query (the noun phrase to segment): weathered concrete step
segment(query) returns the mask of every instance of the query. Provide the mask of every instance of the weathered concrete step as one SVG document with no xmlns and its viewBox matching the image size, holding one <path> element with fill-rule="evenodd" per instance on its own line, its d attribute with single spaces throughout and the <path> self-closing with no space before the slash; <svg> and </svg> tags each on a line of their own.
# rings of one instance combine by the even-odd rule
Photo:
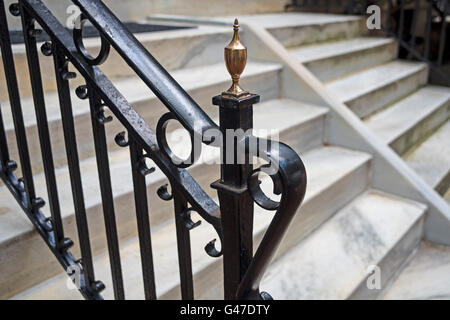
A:
<svg viewBox="0 0 450 320">
<path fill-rule="evenodd" d="M 0 280 L 0 297 L 10 296 L 42 281 L 58 273 L 61 269 L 30 224 L 6 187 L 0 187 L 0 202 L 3 206 L 0 216 L 0 255 L 9 259 L 0 259 L 0 272 L 5 275 Z M 279 130 L 281 140 L 293 146 L 299 152 L 304 152 L 322 145 L 323 141 L 324 119 L 327 109 L 298 103 L 294 101 L 281 99 L 268 101 L 260 104 L 255 112 L 255 132 L 258 133 L 257 129 Z M 127 148 L 110 153 L 110 165 L 119 237 L 123 239 L 137 235 L 129 153 Z M 96 163 L 95 158 L 89 158 L 81 162 L 81 169 L 84 186 L 84 193 L 93 250 L 101 253 L 106 247 L 104 226 Z M 161 225 L 172 217 L 172 207 L 157 197 L 156 190 L 167 181 L 162 172 L 158 169 L 147 178 L 148 194 L 152 226 Z M 75 240 L 77 239 L 69 173 L 66 166 L 56 170 L 61 208 L 63 215 L 67 235 Z M 220 177 L 220 169 L 214 160 L 219 157 L 219 150 L 205 147 L 201 161 L 190 168 L 190 172 L 211 196 L 215 196 L 216 192 L 208 186 Z M 35 177 L 35 185 L 41 197 L 47 199 L 44 173 Z M 174 141 L 176 145 L 190 145 L 190 140 L 185 143 L 182 139 Z M 27 266 L 19 271 L 10 266 Z M 43 210 L 48 214 L 48 205 Z M 76 247 L 74 253 L 79 252 Z M 168 140 L 172 141 L 169 135 Z"/>
<path fill-rule="evenodd" d="M 333 81 L 326 84 L 327 88 L 360 117 L 364 118 L 372 114 L 378 110 L 394 102 L 416 90 L 427 82 L 428 74 L 428 68 L 426 64 L 414 62 L 407 62 L 398 60 L 392 62 L 361 71 Z"/>
<path fill-rule="evenodd" d="M 223 47 L 229 42 L 233 29 L 213 26 L 200 26 L 189 29 L 184 29 L 147 33 L 135 34 L 136 37 L 166 69 L 172 70 L 202 66 L 222 62 L 223 58 Z M 21 97 L 25 98 L 32 96 L 25 46 L 21 44 L 13 45 L 14 57 Z M 111 79 L 135 75 L 134 71 L 125 63 L 115 50 L 111 50 L 109 58 L 101 67 L 102 71 Z M 44 88 L 46 92 L 56 91 L 56 85 L 53 58 L 43 56 L 40 52 L 40 61 Z M 85 45 L 88 51 L 94 54 L 99 52 L 100 40 L 95 38 L 84 39 Z M 6 86 L 0 86 L 0 101 L 7 100 L 8 96 Z M 78 76 L 76 80 L 71 80 L 70 84 L 74 87 L 83 83 L 82 77 Z M 0 81 L 4 82 L 4 73 L 3 64 L 0 64 Z M 38 44 L 39 49 L 41 44 Z"/>
<path fill-rule="evenodd" d="M 304 204 L 293 222 L 278 254 L 279 256 L 295 244 L 366 188 L 369 180 L 369 170 L 370 156 L 366 154 L 333 147 L 326 147 L 313 150 L 304 154 L 303 158 L 308 171 L 309 179 L 309 186 Z M 216 236 L 211 227 L 205 222 L 191 233 L 192 252 L 196 298 L 216 298 L 221 296 L 223 288 L 222 267 L 222 258 L 214 259 L 207 256 L 203 249 L 204 245 Z M 157 290 L 159 297 L 165 299 L 180 298 L 175 228 L 172 222 L 157 230 L 153 229 L 153 235 L 152 239 Z M 127 298 L 141 299 L 143 295 L 139 248 L 137 239 L 130 239 L 129 243 L 124 243 L 121 248 Z M 75 291 L 68 291 L 65 285 L 67 277 L 63 274 L 50 280 L 15 297 L 17 299 L 66 299 L 79 298 L 79 294 Z M 105 294 L 106 298 L 112 298 L 108 259 L 106 254 L 96 257 L 96 273 L 98 278 L 106 281 L 107 287 Z M 256 206 L 255 236 L 256 242 L 260 240 L 263 232 L 272 219 L 273 214 L 264 211 Z M 198 218 L 193 216 L 194 222 Z"/>
<path fill-rule="evenodd" d="M 409 263 L 405 267 L 399 275 L 387 289 L 385 294 L 380 298 L 390 300 L 450 300 L 450 247 L 440 246 L 425 242 L 421 242 L 417 252 Z"/>
<path fill-rule="evenodd" d="M 382 38 L 362 37 L 352 39 L 321 44 L 317 44 L 291 49 L 290 52 L 302 63 L 322 81 L 329 81 L 349 74 L 364 69 L 388 62 L 395 59 L 398 53 L 398 45 L 395 40 L 388 38 Z"/>
<path fill-rule="evenodd" d="M 406 163 L 424 179 L 426 183 L 443 195 L 446 193 L 450 185 L 450 145 L 449 141 L 450 133 L 450 121 L 448 121 L 419 146 L 404 156 Z"/>
<path fill-rule="evenodd" d="M 425 138 L 450 118 L 450 89 L 444 87 L 428 86 L 422 88 L 384 110 L 366 119 L 366 123 L 382 140 L 393 148 L 398 153 L 402 155 L 417 143 Z"/>
<path fill-rule="evenodd" d="M 211 117 L 216 117 L 219 109 L 211 104 L 212 97 L 222 92 L 229 87 L 230 77 L 223 62 L 215 64 L 192 68 L 186 68 L 173 71 L 172 75 L 180 84 Z M 157 120 L 168 110 L 142 81 L 136 77 L 131 77 L 114 82 L 117 88 L 128 100 L 139 114 L 152 128 L 156 129 Z M 242 80 L 242 85 L 248 90 L 262 94 L 262 101 L 279 98 L 279 80 L 278 76 L 281 66 L 277 64 L 273 64 L 254 62 L 249 62 Z M 77 142 L 80 159 L 85 159 L 94 156 L 92 126 L 88 100 L 79 100 L 73 92 L 72 96 L 74 121 L 77 133 Z M 47 113 L 51 135 L 53 155 L 56 168 L 63 166 L 67 163 L 64 143 L 64 138 L 59 105 L 59 101 L 57 93 L 46 94 Z M 22 100 L 30 153 L 38 156 L 32 158 L 33 173 L 38 173 L 43 171 L 42 159 L 33 101 L 31 97 Z M 10 143 L 10 150 L 13 159 L 18 159 L 17 148 L 15 142 L 15 135 L 9 102 L 3 102 L 2 108 L 7 138 Z M 113 137 L 124 129 L 118 120 L 106 125 L 107 137 Z M 109 150 L 117 150 L 118 146 L 114 143 L 114 139 L 108 139 Z"/>
<path fill-rule="evenodd" d="M 366 283 L 369 267 L 376 266 L 380 268 L 381 274 L 381 287 L 384 287 L 386 283 L 393 273 L 410 254 L 419 243 L 423 232 L 423 220 L 426 209 L 424 205 L 404 199 L 397 198 L 374 190 L 370 190 L 353 201 L 328 221 L 324 225 L 281 258 L 269 270 L 261 285 L 261 289 L 272 294 L 275 299 L 360 299 L 375 298 L 380 290 L 369 290 Z"/>
</svg>

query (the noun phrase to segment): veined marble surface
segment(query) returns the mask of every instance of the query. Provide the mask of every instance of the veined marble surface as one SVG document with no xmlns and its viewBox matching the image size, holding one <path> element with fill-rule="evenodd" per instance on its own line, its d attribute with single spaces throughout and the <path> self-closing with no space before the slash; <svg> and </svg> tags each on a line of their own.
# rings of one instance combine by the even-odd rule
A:
<svg viewBox="0 0 450 320">
<path fill-rule="evenodd" d="M 263 14 L 249 15 L 245 15 L 238 17 L 242 21 L 249 22 L 257 24 L 269 29 L 273 28 L 277 28 L 297 26 L 315 25 L 319 24 L 321 25 L 339 22 L 354 21 L 360 20 L 360 16 L 353 16 L 334 14 L 308 13 L 301 13 L 285 12 L 283 13 Z M 233 23 L 235 16 L 228 16 L 226 17 L 220 17 L 216 18 L 217 21 Z"/>
<path fill-rule="evenodd" d="M 385 261 L 391 251 L 396 250 L 397 246 L 410 247 L 401 243 L 404 235 L 413 229 L 423 215 L 425 209 L 423 205 L 413 202 L 397 198 L 372 190 L 360 196 L 339 212 L 315 232 L 271 266 L 262 282 L 261 289 L 270 293 L 276 299 L 348 299 L 367 277 L 369 267 L 375 265 L 381 267 L 381 279 L 387 279 L 391 276 L 382 272 L 392 269 L 388 265 L 397 263 L 396 258 Z M 403 257 L 407 257 L 411 252 L 402 252 Z M 419 240 L 415 238 L 409 241 L 415 242 Z"/>
<path fill-rule="evenodd" d="M 450 121 L 448 121 L 415 150 L 411 153 L 405 156 L 405 161 L 431 186 L 435 188 L 442 183 L 444 179 L 448 178 L 448 173 L 450 169 L 450 143 L 448 143 L 448 138 L 450 134 Z"/>
<path fill-rule="evenodd" d="M 408 299 L 450 299 L 450 247 L 440 246 L 425 242 L 420 245 L 417 253 L 414 257 L 397 278 L 384 296 L 383 299 L 400 299 L 404 300 Z"/>
</svg>

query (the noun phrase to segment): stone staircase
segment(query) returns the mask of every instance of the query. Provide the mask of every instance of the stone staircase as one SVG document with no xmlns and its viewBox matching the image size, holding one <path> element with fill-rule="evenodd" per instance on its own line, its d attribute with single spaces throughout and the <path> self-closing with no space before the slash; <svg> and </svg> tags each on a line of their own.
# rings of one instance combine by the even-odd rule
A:
<svg viewBox="0 0 450 320">
<path fill-rule="evenodd" d="M 432 187 L 442 195 L 446 194 L 450 187 L 450 145 L 447 140 L 450 133 L 450 88 L 431 85 L 427 84 L 429 71 L 427 65 L 423 63 L 397 60 L 398 44 L 393 39 L 372 37 L 362 32 L 344 35 L 339 39 L 334 38 L 330 41 L 317 38 L 315 42 L 296 42 L 291 39 L 287 40 L 276 31 L 272 31 L 276 38 L 283 42 L 292 54 L 323 82 L 330 91 L 357 115 L 377 134 L 380 139 L 391 147 Z"/>
<path fill-rule="evenodd" d="M 245 89 L 262 95 L 261 103 L 254 107 L 255 129 L 278 129 L 280 140 L 290 145 L 303 157 L 308 173 L 308 188 L 306 198 L 277 253 L 276 259 L 263 281 L 262 288 L 278 299 L 375 298 L 380 296 L 381 290 L 371 290 L 365 285 L 369 267 L 375 265 L 381 268 L 383 289 L 395 276 L 420 243 L 427 209 L 425 205 L 373 189 L 371 183 L 371 154 L 324 144 L 328 122 L 328 109 L 282 96 L 283 67 L 279 64 L 250 60 L 242 79 L 242 85 Z M 385 95 L 393 102 L 426 83 L 427 66 L 394 61 L 397 45 L 388 39 L 363 40 L 361 20 L 355 17 L 323 15 L 306 15 L 302 21 L 273 25 L 272 31 L 291 47 L 295 55 L 309 50 L 309 66 L 321 74 L 320 78 L 336 88 L 346 75 L 335 61 L 354 57 L 357 66 L 352 72 L 357 72 L 366 65 L 371 68 L 396 69 L 384 86 L 373 85 L 374 91 L 357 90 L 358 83 L 344 92 L 350 94 L 345 98 L 356 108 L 377 100 L 376 96 Z M 0 186 L 0 298 L 27 299 L 82 299 L 78 291 L 67 289 L 67 277 L 4 186 Z M 229 77 L 223 62 L 223 48 L 231 38 L 231 28 L 204 26 L 198 28 L 139 35 L 138 37 L 214 120 L 218 117 L 218 108 L 211 105 L 211 99 L 229 86 Z M 144 297 L 128 150 L 119 148 L 109 139 L 110 163 L 126 296 L 130 300 Z M 87 103 L 73 96 L 74 111 L 90 234 L 93 249 L 96 278 L 106 283 L 105 298 L 112 299 L 113 294 L 94 150 Z M 172 204 L 156 197 L 156 190 L 166 182 L 164 175 L 157 169 L 147 180 L 157 294 L 160 299 L 179 299 L 180 295 L 176 237 Z M 216 236 L 207 222 L 191 232 L 195 296 L 200 299 L 223 298 L 222 259 L 208 257 L 202 247 Z M 46 86 L 48 108 L 61 205 L 67 235 L 77 241 L 73 207 L 59 112 L 54 88 L 49 82 Z M 165 109 L 155 96 L 143 85 L 114 54 L 102 68 L 145 120 L 154 128 Z M 189 170 L 210 196 L 216 197 L 215 191 L 208 186 L 219 177 L 219 166 L 199 162 Z M 40 154 L 32 102 L 24 87 L 23 104 L 31 154 Z M 330 41 L 340 45 L 342 57 L 322 54 L 321 59 L 331 67 L 324 67 L 313 58 L 313 47 L 298 48 L 298 46 L 319 41 L 331 46 Z M 254 240 L 256 248 L 274 214 L 256 207 Z M 40 161 L 33 162 L 36 188 L 45 200 L 45 179 Z M 124 129 L 115 121 L 106 126 L 110 138 Z M 51 76 L 50 59 L 42 57 L 44 74 Z M 205 147 L 203 159 L 216 159 L 218 155 Z M 98 49 L 98 40 L 85 41 L 90 50 Z M 24 52 L 16 46 L 16 64 Z M 8 138 L 13 142 L 14 134 L 12 128 L 8 126 Z M 354 50 L 338 42 L 352 41 Z M 182 140 L 173 142 L 175 146 L 185 144 Z M 80 252 L 76 246 L 73 251 L 77 256 Z M 202 219 L 193 214 L 193 221 Z M 396 87 L 407 87 L 397 92 Z M 384 107 L 380 105 L 372 113 Z M 177 128 L 169 128 L 173 133 Z"/>
</svg>

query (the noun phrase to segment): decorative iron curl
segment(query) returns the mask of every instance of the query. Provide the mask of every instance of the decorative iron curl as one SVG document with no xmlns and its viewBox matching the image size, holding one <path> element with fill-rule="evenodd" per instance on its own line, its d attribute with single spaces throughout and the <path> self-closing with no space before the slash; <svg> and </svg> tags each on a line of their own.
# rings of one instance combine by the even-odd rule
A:
<svg viewBox="0 0 450 320">
<path fill-rule="evenodd" d="M 149 155 L 147 154 L 143 154 L 138 161 L 138 168 L 140 172 L 143 176 L 145 176 L 152 173 L 156 171 L 155 167 L 148 167 L 146 163 L 146 158 L 151 159 Z"/>
<path fill-rule="evenodd" d="M 12 15 L 16 17 L 20 16 L 20 8 L 19 3 L 13 3 L 9 6 L 9 10 Z"/>
<path fill-rule="evenodd" d="M 182 218 L 185 224 L 186 229 L 189 231 L 190 231 L 201 225 L 201 220 L 194 222 L 191 217 L 191 213 L 193 212 L 197 212 L 192 208 L 189 208 L 182 212 Z"/>
<path fill-rule="evenodd" d="M 83 28 L 85 23 L 89 20 L 84 13 L 81 13 L 79 19 L 79 25 L 75 25 L 75 27 L 73 30 L 73 36 L 74 42 L 78 52 L 80 53 L 89 65 L 93 66 L 97 66 L 103 64 L 107 59 L 109 55 L 110 51 L 110 45 L 108 41 L 103 37 L 105 36 L 100 35 L 101 41 L 101 48 L 99 53 L 96 57 L 92 57 L 85 47 L 83 40 Z"/>
<path fill-rule="evenodd" d="M 104 104 L 103 104 L 99 106 L 96 112 L 96 118 L 97 122 L 101 125 L 105 125 L 105 124 L 113 121 L 113 117 L 111 116 L 105 116 L 105 112 L 107 108 L 108 110 L 108 106 Z"/>
<path fill-rule="evenodd" d="M 157 141 L 159 146 L 161 150 L 172 162 L 176 166 L 183 169 L 187 168 L 191 166 L 199 159 L 201 152 L 201 144 L 197 144 L 200 146 L 197 151 L 195 140 L 195 136 L 194 132 L 189 132 L 191 140 L 191 153 L 189 157 L 185 160 L 181 159 L 173 153 L 168 144 L 167 139 L 167 126 L 170 120 L 179 120 L 170 112 L 163 115 L 158 122 L 156 132 Z"/>
<path fill-rule="evenodd" d="M 216 220 L 212 220 L 212 219 L 203 214 L 201 210 L 197 210 L 191 207 L 182 213 L 182 217 L 185 222 L 185 225 L 188 230 L 191 230 L 200 225 L 202 221 L 193 222 L 190 216 L 190 213 L 195 211 L 204 219 L 213 226 L 217 233 L 220 240 L 221 244 L 223 244 L 223 238 L 220 219 Z M 212 239 L 204 248 L 205 252 L 211 257 L 215 258 L 220 257 L 223 253 L 223 249 L 217 250 L 216 245 L 217 239 Z M 169 193 L 168 188 L 168 184 L 165 184 L 159 188 L 158 187 L 157 193 L 160 198 L 165 201 L 169 201 L 174 198 L 173 194 Z"/>
<path fill-rule="evenodd" d="M 53 44 L 51 42 L 47 41 L 48 42 L 44 42 L 41 46 L 41 51 L 44 56 L 51 56 L 53 53 Z"/>
<path fill-rule="evenodd" d="M 88 88 L 87 85 L 80 85 L 82 86 L 78 86 L 75 91 L 76 94 L 79 99 L 84 100 L 88 98 L 89 94 Z"/>
<path fill-rule="evenodd" d="M 204 249 L 209 256 L 216 258 L 220 257 L 223 253 L 223 249 L 221 247 L 221 250 L 216 249 L 216 247 L 215 245 L 217 241 L 217 239 L 214 239 L 208 243 L 204 248 Z M 223 244 L 223 242 L 221 234 L 219 234 L 221 244 Z"/>
<path fill-rule="evenodd" d="M 251 196 L 255 203 L 264 209 L 271 211 L 276 211 L 279 207 L 280 203 L 271 199 L 261 190 L 260 185 L 261 184 L 258 176 L 260 172 L 266 172 L 271 179 L 274 185 L 274 194 L 279 195 L 282 193 L 282 184 L 281 177 L 277 173 L 269 174 L 271 169 L 272 169 L 270 164 L 262 166 L 259 168 L 252 171 L 248 177 L 247 182 L 248 189 Z"/>
<path fill-rule="evenodd" d="M 125 135 L 126 137 L 126 132 L 121 132 L 117 134 L 114 139 L 117 145 L 123 148 L 129 146 L 129 141 L 127 141 Z"/>
<path fill-rule="evenodd" d="M 166 184 L 158 188 L 157 193 L 158 197 L 165 201 L 169 201 L 173 199 L 173 194 L 169 193 L 168 188 L 168 184 Z"/>
<path fill-rule="evenodd" d="M 236 297 L 238 299 L 261 299 L 266 300 L 271 298 L 270 295 L 264 292 L 260 293 L 259 288 L 260 282 L 264 274 L 272 260 L 287 230 L 303 200 L 306 192 L 307 178 L 305 166 L 296 152 L 284 143 L 251 137 L 256 140 L 257 146 L 265 145 L 269 147 L 264 150 L 258 150 L 258 156 L 269 163 L 250 173 L 248 179 L 248 189 L 253 199 L 257 204 L 266 209 L 276 211 L 273 219 L 266 231 L 262 240 L 240 284 Z M 274 194 L 282 194 L 279 203 L 270 199 L 264 194 L 260 188 L 257 176 L 258 172 L 266 172 L 271 178 L 274 183 Z"/>
</svg>

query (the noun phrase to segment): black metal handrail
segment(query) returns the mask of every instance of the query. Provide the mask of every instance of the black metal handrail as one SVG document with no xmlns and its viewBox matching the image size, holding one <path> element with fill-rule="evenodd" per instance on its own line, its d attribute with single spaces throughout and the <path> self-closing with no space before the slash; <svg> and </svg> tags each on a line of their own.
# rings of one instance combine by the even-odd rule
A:
<svg viewBox="0 0 450 320">
<path fill-rule="evenodd" d="M 110 10 L 101 0 L 72 0 L 79 7 L 93 25 L 94 25 L 134 71 L 176 117 L 185 128 L 191 133 L 195 133 L 197 137 L 202 138 L 205 131 L 213 128 L 219 128 L 210 118 L 158 62 L 148 51 Z"/>
<path fill-rule="evenodd" d="M 168 120 L 177 119 L 189 132 L 192 138 L 210 145 L 214 140 L 204 140 L 204 131 L 219 128 L 101 1 L 72 0 L 81 8 L 80 26 L 71 35 L 40 0 L 22 0 L 10 6 L 11 14 L 21 16 L 34 102 L 50 205 L 51 217 L 47 219 L 41 209 L 46 204 L 35 193 L 28 149 L 3 0 L 0 0 L 1 47 L 13 114 L 23 178 L 19 180 L 13 172 L 18 167 L 9 157 L 3 123 L 0 116 L 1 176 L 64 269 L 80 271 L 79 289 L 86 299 L 102 299 L 100 293 L 105 287 L 101 280 L 96 282 L 84 200 L 69 83 L 77 75 L 68 70 L 71 63 L 87 83 L 75 89 L 79 99 L 89 99 L 98 171 L 115 299 L 125 298 L 108 156 L 105 125 L 113 119 L 104 115 L 108 108 L 128 132 L 128 141 L 123 131 L 115 136 L 115 142 L 122 147 L 129 147 L 130 153 L 145 295 L 146 299 L 156 299 L 155 281 L 145 176 L 154 170 L 145 165 L 145 158 L 151 158 L 169 180 L 172 188 L 172 195 L 164 185 L 157 192 L 163 200 L 174 200 L 182 298 L 193 299 L 194 293 L 189 231 L 196 226 L 190 219 L 190 212 L 195 211 L 214 227 L 221 242 L 221 250 L 216 249 L 215 239 L 204 247 L 209 256 L 218 257 L 224 254 L 224 278 L 234 278 L 236 285 L 225 290 L 225 298 L 259 298 L 259 283 L 294 215 L 303 199 L 306 188 L 306 173 L 302 161 L 292 149 L 281 143 L 267 141 L 263 149 L 258 150 L 258 155 L 278 169 L 270 174 L 281 197 L 280 203 L 270 202 L 270 210 L 276 210 L 276 214 L 254 256 L 244 249 L 251 247 L 251 237 L 245 248 L 234 246 L 234 238 L 245 238 L 250 234 L 241 234 L 241 230 L 252 230 L 252 225 L 231 225 L 225 222 L 235 213 L 226 210 L 229 203 L 216 204 L 186 170 L 196 159 L 187 165 L 174 162 L 165 142 L 165 127 Z M 58 199 L 55 175 L 37 47 L 36 37 L 42 30 L 35 28 L 37 22 L 52 40 L 41 45 L 42 54 L 53 56 L 75 212 L 82 260 L 75 259 L 69 250 L 73 242 L 65 236 Z M 145 122 L 99 68 L 108 56 L 111 44 L 171 112 L 160 118 L 156 134 Z M 245 169 L 250 176 L 239 192 L 231 197 L 237 202 L 247 201 L 247 205 L 240 215 L 253 216 L 253 201 L 264 207 L 267 200 L 262 195 L 256 175 L 262 169 L 252 170 L 252 165 L 231 164 L 233 171 Z M 220 130 L 242 124 L 233 120 L 237 116 L 249 116 L 248 110 L 260 97 L 253 96 L 241 100 L 220 100 L 221 116 Z M 99 55 L 91 58 L 82 43 L 82 26 L 87 19 L 99 30 L 102 43 Z M 220 198 L 232 188 L 237 176 L 224 174 L 216 186 Z M 251 135 L 237 143 L 247 145 L 249 141 L 259 139 Z M 229 263 L 244 256 L 248 259 L 237 266 Z M 230 106 L 244 103 L 246 111 Z M 230 166 L 224 163 L 222 173 L 226 172 Z M 240 270 L 237 279 L 234 272 L 236 268 Z M 246 123 L 251 125 L 251 116 Z M 244 223 L 253 223 L 251 219 Z M 228 213 L 225 220 L 224 211 Z"/>
<path fill-rule="evenodd" d="M 325 1 L 315 0 L 294 0 L 286 6 L 286 10 L 296 10 L 320 12 L 329 12 L 360 15 L 367 15 L 367 8 L 371 5 L 378 5 L 382 10 L 382 23 L 381 27 L 385 34 L 396 39 L 401 47 L 399 54 L 401 58 L 414 59 L 428 63 L 431 69 L 432 74 L 439 83 L 450 86 L 450 71 L 442 71 L 443 64 L 449 65 L 450 61 L 449 54 L 450 50 L 447 39 L 447 21 L 450 14 L 450 7 L 449 0 L 329 0 Z M 426 11 L 426 20 L 423 28 L 418 28 L 419 11 Z M 441 24 L 439 30 L 432 30 L 433 23 L 435 25 Z M 425 30 L 425 34 L 421 36 L 416 32 L 419 30 Z M 439 40 L 432 43 L 433 38 Z M 407 17 L 406 12 L 412 13 Z M 438 36 L 433 36 L 433 33 Z"/>
</svg>

